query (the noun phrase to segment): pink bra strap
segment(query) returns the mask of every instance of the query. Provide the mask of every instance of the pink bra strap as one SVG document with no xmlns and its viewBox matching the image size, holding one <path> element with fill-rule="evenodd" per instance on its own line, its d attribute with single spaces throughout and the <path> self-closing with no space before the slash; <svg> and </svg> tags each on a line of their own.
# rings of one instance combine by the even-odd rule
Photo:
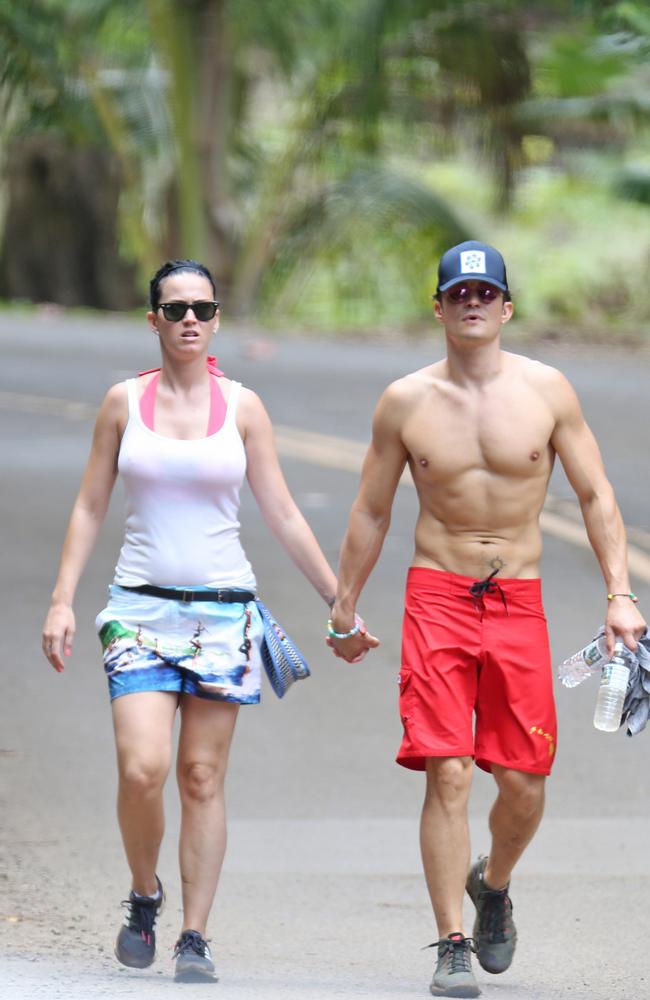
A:
<svg viewBox="0 0 650 1000">
<path fill-rule="evenodd" d="M 220 388 L 216 377 L 211 377 L 210 382 L 210 410 L 207 437 L 215 433 L 224 425 L 227 409 L 227 405 Z M 155 371 L 144 391 L 139 401 L 140 413 L 143 422 L 150 430 L 154 430 L 154 413 L 157 387 L 159 379 L 159 371 Z"/>
<path fill-rule="evenodd" d="M 141 418 L 146 427 L 153 431 L 154 429 L 154 413 L 156 397 L 156 392 L 160 374 L 159 369 L 153 376 L 143 392 L 139 402 Z"/>
<path fill-rule="evenodd" d="M 210 413 L 207 434 L 209 436 L 220 430 L 224 423 L 226 417 L 227 405 L 220 388 L 217 377 L 211 377 L 210 382 Z"/>
<path fill-rule="evenodd" d="M 224 375 L 224 372 L 219 369 L 217 365 L 218 359 L 214 356 L 208 356 L 206 360 L 208 370 L 213 374 L 219 376 Z M 155 372 L 160 372 L 160 367 L 144 370 L 138 373 L 139 376 L 143 376 Z"/>
</svg>

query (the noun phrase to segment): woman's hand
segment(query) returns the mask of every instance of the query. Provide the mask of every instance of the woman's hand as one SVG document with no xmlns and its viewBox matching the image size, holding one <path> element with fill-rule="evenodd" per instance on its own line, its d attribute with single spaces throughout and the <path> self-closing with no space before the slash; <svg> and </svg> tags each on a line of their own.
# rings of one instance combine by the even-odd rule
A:
<svg viewBox="0 0 650 1000">
<path fill-rule="evenodd" d="M 54 669 L 58 672 L 63 672 L 64 668 L 63 657 L 71 654 L 75 633 L 75 618 L 72 606 L 65 604 L 53 603 L 48 612 L 43 629 L 42 638 L 42 647 L 44 654 Z"/>
<path fill-rule="evenodd" d="M 355 613 L 354 622 L 354 628 L 359 627 L 355 632 L 353 628 L 344 631 L 353 631 L 353 634 L 342 638 L 331 633 L 341 632 L 345 630 L 337 628 L 332 619 L 328 623 L 328 634 L 325 641 L 337 657 L 342 658 L 351 663 L 360 662 L 366 655 L 370 649 L 375 648 L 380 644 L 380 640 L 369 633 L 363 620 Z"/>
</svg>

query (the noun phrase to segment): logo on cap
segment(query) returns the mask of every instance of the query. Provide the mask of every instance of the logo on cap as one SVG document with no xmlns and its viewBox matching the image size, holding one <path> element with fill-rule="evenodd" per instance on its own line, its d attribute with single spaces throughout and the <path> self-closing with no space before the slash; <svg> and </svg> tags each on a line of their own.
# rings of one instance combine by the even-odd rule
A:
<svg viewBox="0 0 650 1000">
<path fill-rule="evenodd" d="M 486 256 L 484 251 L 472 250 L 470 251 L 462 251 L 460 254 L 460 272 L 463 274 L 477 273 L 486 274 Z"/>
</svg>

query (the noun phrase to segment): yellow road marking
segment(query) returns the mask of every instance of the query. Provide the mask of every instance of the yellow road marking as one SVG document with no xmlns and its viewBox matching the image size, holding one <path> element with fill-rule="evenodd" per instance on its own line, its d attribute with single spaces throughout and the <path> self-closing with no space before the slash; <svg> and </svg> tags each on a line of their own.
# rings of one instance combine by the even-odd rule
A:
<svg viewBox="0 0 650 1000">
<path fill-rule="evenodd" d="M 79 420 L 85 420 L 94 419 L 97 412 L 97 406 L 87 403 L 71 401 L 55 398 L 4 391 L 0 391 L 0 407 L 22 413 L 41 414 L 63 417 L 64 419 Z"/>
<path fill-rule="evenodd" d="M 285 425 L 274 425 L 277 452 L 284 456 L 328 468 L 359 474 L 367 445 L 359 441 L 303 430 Z M 96 413 L 96 405 L 34 395 L 0 391 L 0 407 L 18 412 L 58 416 L 70 420 L 92 420 Z M 546 509 L 540 514 L 540 527 L 544 533 L 581 548 L 590 549 L 590 544 L 583 524 Z M 636 546 L 628 544 L 628 561 L 630 573 L 643 583 L 650 583 L 650 556 Z M 401 478 L 401 485 L 414 486 L 408 468 Z M 548 504 L 556 504 L 555 498 L 549 495 Z"/>
</svg>

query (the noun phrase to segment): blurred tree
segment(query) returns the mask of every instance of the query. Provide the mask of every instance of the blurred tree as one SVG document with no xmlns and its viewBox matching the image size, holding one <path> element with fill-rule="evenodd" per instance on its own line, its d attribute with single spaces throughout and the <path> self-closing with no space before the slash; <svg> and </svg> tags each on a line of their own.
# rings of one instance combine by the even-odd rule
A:
<svg viewBox="0 0 650 1000">
<path fill-rule="evenodd" d="M 20 4 L 0 0 L 0 156 L 3 162 L 5 214 L 0 259 L 0 291 L 7 296 L 72 305 L 92 305 L 107 308 L 125 308 L 135 303 L 134 269 L 130 267 L 121 232 L 118 223 L 118 207 L 129 176 L 122 173 L 119 152 L 105 139 L 97 109 L 83 80 L 82 48 L 91 38 L 102 43 L 101 30 L 115 4 L 97 2 L 64 4 L 62 0 L 25 0 Z"/>
<path fill-rule="evenodd" d="M 539 155 L 563 170 L 588 147 L 624 150 L 647 119 L 648 3 L 599 0 L 549 0 L 541 6 L 510 0 L 288 0 L 281 5 L 247 0 L 35 0 L 0 0 L 0 142 L 5 155 L 20 163 L 20 145 L 33 135 L 48 134 L 69 150 L 101 149 L 117 186 L 112 211 L 119 216 L 120 253 L 147 275 L 163 255 L 189 254 L 205 259 L 215 271 L 223 297 L 242 314 L 261 307 L 289 310 L 318 272 L 324 294 L 375 301 L 375 315 L 381 315 L 390 298 L 377 271 L 387 272 L 424 308 L 422 267 L 413 269 L 414 256 L 431 260 L 444 244 L 477 233 L 470 195 L 454 207 L 426 179 L 429 164 L 473 152 L 477 188 L 494 182 L 497 212 L 509 212 L 520 173 Z M 14 170 L 7 214 L 14 236 L 20 232 Z M 29 199 L 23 187 L 19 201 L 25 214 Z M 638 191 L 638 182 L 618 190 Z"/>
<path fill-rule="evenodd" d="M 264 274 L 296 219 L 305 219 L 304 207 L 316 201 L 313 185 L 318 185 L 324 202 L 330 185 L 338 202 L 348 187 L 336 183 L 354 168 L 354 157 L 379 152 L 376 138 L 382 109 L 375 62 L 366 57 L 374 44 L 376 55 L 389 5 L 358 0 L 286 0 L 282 10 L 246 0 L 145 0 L 130 4 L 121 0 L 28 0 L 20 10 L 6 0 L 0 0 L 0 38 L 11 55 L 4 96 L 20 109 L 15 136 L 45 128 L 76 144 L 105 143 L 119 166 L 122 190 L 120 217 L 124 253 L 148 271 L 158 251 L 181 252 L 208 259 L 226 296 L 234 282 L 233 298 L 242 312 L 250 310 Z M 452 213 L 422 187 L 421 210 L 435 209 L 428 221 L 444 228 Z M 328 155 L 333 122 L 348 117 L 354 127 L 345 138 L 341 131 L 342 157 Z M 282 105 L 258 116 L 259 129 L 251 128 L 251 118 L 274 90 Z M 462 231 L 455 219 L 441 241 Z"/>
<path fill-rule="evenodd" d="M 309 209 L 328 206 L 330 193 L 339 201 L 350 187 L 337 183 L 369 156 L 380 157 L 378 130 L 384 108 L 379 50 L 390 5 L 383 0 L 309 0 L 286 0 L 282 10 L 246 0 L 234 4 L 228 0 L 147 0 L 156 49 L 169 74 L 168 93 L 177 151 L 176 187 L 181 245 L 212 262 L 219 284 L 232 309 L 245 314 L 255 306 L 263 278 L 280 254 L 284 265 L 273 270 L 276 280 L 290 271 L 296 227 L 309 226 L 312 240 L 302 241 L 303 251 L 313 245 L 315 231 Z M 421 185 L 420 217 L 410 216 L 413 229 L 436 225 L 442 242 L 464 231 L 449 209 Z M 283 104 L 262 116 L 257 136 L 251 130 L 251 102 L 275 91 Z M 337 155 L 331 156 L 331 141 L 340 120 L 349 117 L 354 128 L 336 137 Z M 375 185 L 387 170 L 386 165 L 375 174 Z M 354 213 L 358 200 L 348 202 L 348 212 Z M 319 226 L 321 244 L 327 230 Z M 418 187 L 412 178 L 408 189 Z"/>
</svg>

